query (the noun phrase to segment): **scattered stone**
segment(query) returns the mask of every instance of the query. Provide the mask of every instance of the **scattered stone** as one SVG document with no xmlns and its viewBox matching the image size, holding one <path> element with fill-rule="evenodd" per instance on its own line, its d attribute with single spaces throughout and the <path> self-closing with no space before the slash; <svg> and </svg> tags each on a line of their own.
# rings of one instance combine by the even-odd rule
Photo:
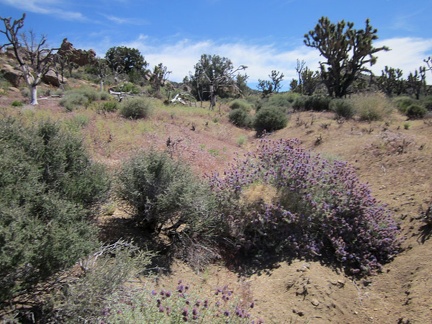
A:
<svg viewBox="0 0 432 324">
<path fill-rule="evenodd" d="M 311 302 L 312 305 L 316 307 L 321 303 L 316 299 L 312 299 Z"/>
<path fill-rule="evenodd" d="M 296 314 L 301 317 L 302 317 L 306 314 L 302 311 L 300 311 L 296 309 L 294 309 L 292 310 L 294 314 Z"/>
<path fill-rule="evenodd" d="M 308 263 L 306 263 L 302 265 L 301 268 L 300 268 L 296 271 L 301 272 L 305 272 L 309 270 L 310 268 L 310 264 Z"/>
</svg>

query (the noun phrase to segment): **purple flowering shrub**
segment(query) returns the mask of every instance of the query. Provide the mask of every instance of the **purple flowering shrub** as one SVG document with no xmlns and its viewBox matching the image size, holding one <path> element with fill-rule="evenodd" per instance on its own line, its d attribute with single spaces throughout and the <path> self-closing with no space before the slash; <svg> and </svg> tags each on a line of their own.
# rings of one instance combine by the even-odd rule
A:
<svg viewBox="0 0 432 324">
<path fill-rule="evenodd" d="M 210 177 L 211 186 L 217 198 L 220 210 L 229 226 L 238 253 L 261 255 L 277 254 L 282 257 L 309 257 L 332 261 L 354 274 L 370 274 L 380 270 L 383 263 L 390 261 L 399 250 L 398 229 L 389 210 L 375 199 L 367 185 L 360 182 L 352 167 L 341 161 L 331 162 L 300 147 L 300 141 L 295 139 L 273 141 L 264 139 L 260 143 L 257 151 L 248 153 L 243 160 L 239 160 L 221 177 L 215 174 Z"/>
<path fill-rule="evenodd" d="M 236 296 L 234 291 L 227 286 L 219 287 L 210 292 L 206 293 L 201 292 L 197 293 L 187 284 L 180 280 L 176 289 L 172 290 L 163 289 L 150 291 L 146 289 L 140 291 L 114 296 L 112 305 L 107 305 L 102 312 L 103 318 L 102 322 L 111 323 L 181 323 L 185 322 L 196 323 L 253 323 L 258 324 L 264 322 L 259 319 L 253 319 L 249 311 L 254 307 L 254 301 L 245 300 Z"/>
</svg>

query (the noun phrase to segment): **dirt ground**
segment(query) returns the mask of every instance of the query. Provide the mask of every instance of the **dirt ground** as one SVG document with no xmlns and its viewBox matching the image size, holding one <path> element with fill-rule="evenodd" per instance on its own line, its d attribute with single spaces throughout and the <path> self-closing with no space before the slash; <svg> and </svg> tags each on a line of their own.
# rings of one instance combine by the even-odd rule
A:
<svg viewBox="0 0 432 324">
<path fill-rule="evenodd" d="M 404 251 L 390 263 L 385 265 L 381 274 L 358 280 L 348 277 L 339 271 L 327 267 L 317 262 L 296 261 L 291 264 L 283 263 L 262 273 L 241 277 L 221 266 L 210 266 L 204 275 L 195 274 L 187 267 L 181 264 L 175 265 L 171 274 L 160 284 L 167 285 L 178 278 L 192 282 L 205 282 L 211 289 L 223 283 L 236 286 L 239 292 L 254 300 L 256 305 L 251 313 L 257 318 L 261 318 L 268 323 L 432 323 L 432 305 L 430 301 L 432 296 L 432 246 L 429 229 L 424 226 L 420 213 L 432 199 L 432 166 L 430 162 L 432 155 L 432 120 L 409 121 L 410 127 L 405 129 L 406 118 L 395 113 L 387 122 L 366 123 L 355 121 L 337 123 L 331 113 L 315 113 L 303 112 L 293 114 L 287 128 L 268 137 L 273 138 L 298 138 L 302 140 L 303 146 L 330 158 L 342 159 L 354 165 L 361 180 L 368 183 L 375 197 L 388 205 L 401 227 Z M 196 140 L 216 147 L 223 144 L 202 131 Z M 231 160 L 240 149 L 232 144 L 226 152 L 225 162 Z M 253 134 L 249 134 L 249 139 L 253 142 Z M 221 167 L 218 163 L 209 164 Z"/>
<path fill-rule="evenodd" d="M 403 241 L 403 251 L 377 275 L 357 280 L 317 262 L 295 261 L 290 264 L 282 263 L 273 268 L 244 277 L 217 263 L 198 274 L 179 261 L 173 265 L 170 274 L 162 277 L 158 283 L 163 287 L 172 287 L 179 279 L 210 290 L 222 285 L 229 285 L 241 298 L 254 301 L 255 306 L 251 311 L 254 318 L 260 318 L 268 323 L 432 323 L 432 242 L 429 229 L 424 226 L 420 213 L 432 199 L 432 119 L 410 121 L 407 128 L 405 118 L 396 113 L 387 121 L 369 123 L 354 121 L 336 122 L 332 113 L 317 113 L 303 112 L 293 113 L 286 128 L 269 136 L 269 138 L 300 138 L 303 146 L 332 159 L 342 159 L 354 165 L 361 180 L 369 184 L 375 197 L 387 204 L 400 224 Z M 218 123 L 203 119 L 195 120 L 194 131 L 189 120 L 167 114 L 152 117 L 158 131 L 143 133 L 134 148 L 153 146 L 164 148 L 168 136 L 173 140 L 179 140 L 175 154 L 188 161 L 198 173 L 222 172 L 236 156 L 254 147 L 255 139 L 253 132 L 239 129 L 229 124 L 222 114 Z M 107 153 L 95 140 L 91 146 L 95 159 L 115 168 L 130 151 Z M 33 109 L 58 111 L 58 101 L 41 100 L 39 107 Z M 0 97 L 1 106 L 10 105 L 9 99 Z M 119 211 L 115 211 L 112 217 L 125 217 Z M 245 141 L 240 147 L 239 140 L 241 136 Z"/>
</svg>

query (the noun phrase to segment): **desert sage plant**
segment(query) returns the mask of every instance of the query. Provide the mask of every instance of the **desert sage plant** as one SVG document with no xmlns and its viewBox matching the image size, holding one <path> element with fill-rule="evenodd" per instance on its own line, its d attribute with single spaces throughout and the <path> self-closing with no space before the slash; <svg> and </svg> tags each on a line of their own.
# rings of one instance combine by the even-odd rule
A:
<svg viewBox="0 0 432 324">
<path fill-rule="evenodd" d="M 331 162 L 300 147 L 300 141 L 295 139 L 274 141 L 265 139 L 261 141 L 256 151 L 248 153 L 244 159 L 237 160 L 230 170 L 226 171 L 224 177 L 214 174 L 210 179 L 212 188 L 218 200 L 220 210 L 231 231 L 231 237 L 238 249 L 238 253 L 249 255 L 271 255 L 275 253 L 281 257 L 310 257 L 334 262 L 354 274 L 369 274 L 380 270 L 383 263 L 390 261 L 399 249 L 398 228 L 389 210 L 372 196 L 368 186 L 360 182 L 353 169 L 346 163 L 339 161 Z"/>
</svg>

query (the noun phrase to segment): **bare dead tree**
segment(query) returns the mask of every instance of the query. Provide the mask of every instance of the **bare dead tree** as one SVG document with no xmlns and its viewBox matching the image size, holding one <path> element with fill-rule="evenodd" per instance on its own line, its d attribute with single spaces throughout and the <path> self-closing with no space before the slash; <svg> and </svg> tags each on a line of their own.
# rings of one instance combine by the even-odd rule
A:
<svg viewBox="0 0 432 324">
<path fill-rule="evenodd" d="M 14 55 L 23 74 L 25 80 L 30 90 L 31 105 L 37 105 L 37 87 L 42 81 L 43 76 L 47 74 L 53 64 L 53 53 L 56 49 L 50 49 L 46 47 L 46 37 L 42 36 L 38 42 L 33 32 L 19 34 L 20 30 L 23 28 L 26 15 L 24 13 L 21 19 L 15 20 L 11 24 L 11 18 L 6 18 L 0 17 L 4 24 L 4 30 L 0 30 L 1 33 L 5 35 L 7 39 L 7 43 L 1 45 L 0 49 L 7 46 L 12 46 Z"/>
<path fill-rule="evenodd" d="M 239 89 L 234 81 L 234 77 L 236 73 L 247 68 L 248 67 L 244 65 L 240 65 L 237 69 L 226 69 L 221 75 L 210 78 L 204 70 L 204 75 L 207 80 L 210 84 L 209 88 L 210 96 L 210 105 L 208 109 L 213 110 L 216 104 L 217 98 L 217 92 L 219 88 L 228 87 Z"/>
</svg>

